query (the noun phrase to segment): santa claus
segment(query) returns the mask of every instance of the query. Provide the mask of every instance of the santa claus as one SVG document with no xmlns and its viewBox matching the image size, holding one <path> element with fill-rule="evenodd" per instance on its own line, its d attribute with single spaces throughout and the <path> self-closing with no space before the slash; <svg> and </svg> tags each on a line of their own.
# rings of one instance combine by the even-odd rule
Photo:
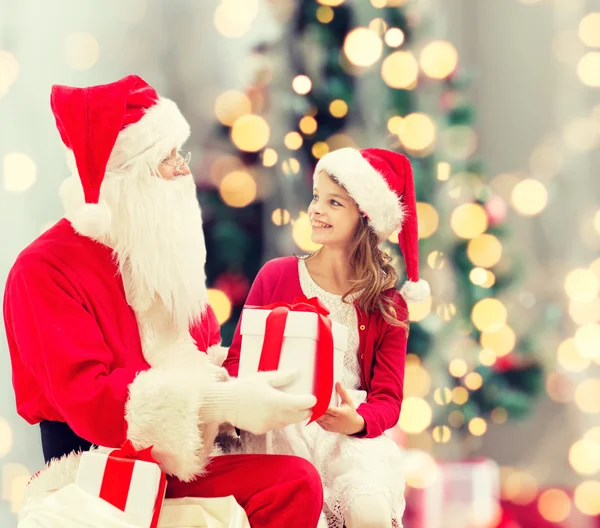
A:
<svg viewBox="0 0 600 528">
<path fill-rule="evenodd" d="M 188 163 L 189 155 L 178 150 L 189 136 L 189 125 L 173 102 L 160 96 L 140 77 L 132 75 L 110 84 L 83 88 L 54 86 L 50 101 L 72 173 L 60 190 L 67 214 L 21 253 L 10 271 L 5 290 L 4 314 L 18 413 L 31 424 L 40 424 L 44 457 L 49 464 L 29 485 L 30 493 L 57 489 L 73 481 L 79 452 L 95 445 L 118 448 L 127 438 L 139 449 L 153 446 L 152 453 L 169 477 L 167 497 L 234 497 L 246 512 L 252 526 L 316 527 L 322 504 L 322 487 L 317 473 L 305 460 L 293 457 L 220 455 L 213 444 L 220 424 L 227 423 L 256 434 L 306 420 L 315 402 L 315 397 L 285 394 L 277 389 L 292 380 L 289 373 L 263 373 L 244 379 L 229 379 L 214 357 L 222 356 L 218 323 L 207 301 L 204 270 L 206 256 L 201 216 Z"/>
</svg>

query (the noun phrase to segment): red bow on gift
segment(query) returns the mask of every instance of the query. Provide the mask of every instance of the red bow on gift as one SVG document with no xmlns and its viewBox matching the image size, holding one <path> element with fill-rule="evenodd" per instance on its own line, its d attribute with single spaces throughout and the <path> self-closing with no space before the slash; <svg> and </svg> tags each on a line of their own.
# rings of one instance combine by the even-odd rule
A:
<svg viewBox="0 0 600 528">
<path fill-rule="evenodd" d="M 148 462 L 158 464 L 151 454 L 152 446 L 138 451 L 130 440 L 126 440 L 119 449 L 112 450 L 108 455 L 99 496 L 104 500 L 123 511 L 125 511 L 133 473 L 135 461 Z M 152 528 L 157 527 L 166 488 L 166 476 L 163 474 L 160 482 L 154 510 L 153 519 L 151 525 Z"/>
<path fill-rule="evenodd" d="M 334 349 L 329 310 L 315 297 L 308 299 L 303 296 L 295 299 L 293 304 L 275 303 L 264 306 L 249 306 L 245 308 L 271 310 L 266 322 L 265 333 L 259 364 L 258 371 L 269 371 L 278 370 L 288 312 L 310 312 L 318 315 L 318 328 L 313 387 L 313 393 L 317 399 L 309 424 L 321 417 L 326 411 L 330 403 L 334 380 Z"/>
</svg>

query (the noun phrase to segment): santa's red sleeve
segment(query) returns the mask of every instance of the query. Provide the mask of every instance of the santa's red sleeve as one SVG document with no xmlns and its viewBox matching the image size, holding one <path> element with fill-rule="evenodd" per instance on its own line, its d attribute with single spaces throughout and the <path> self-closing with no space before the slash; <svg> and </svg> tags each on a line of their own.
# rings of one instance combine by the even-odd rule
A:
<svg viewBox="0 0 600 528">
<path fill-rule="evenodd" d="M 34 377 L 45 397 L 63 417 L 76 434 L 95 444 L 116 448 L 128 437 L 137 448 L 154 446 L 153 454 L 166 472 L 188 481 L 203 470 L 213 438 L 203 439 L 213 428 L 212 424 L 202 424 L 198 418 L 203 399 L 214 380 L 212 374 L 195 369 L 172 369 L 152 368 L 140 371 L 125 367 L 114 368 L 113 354 L 107 345 L 93 315 L 86 310 L 75 287 L 61 271 L 41 264 L 23 267 L 12 273 L 7 283 L 4 310 L 11 327 L 6 329 L 15 341 L 22 362 Z"/>
</svg>

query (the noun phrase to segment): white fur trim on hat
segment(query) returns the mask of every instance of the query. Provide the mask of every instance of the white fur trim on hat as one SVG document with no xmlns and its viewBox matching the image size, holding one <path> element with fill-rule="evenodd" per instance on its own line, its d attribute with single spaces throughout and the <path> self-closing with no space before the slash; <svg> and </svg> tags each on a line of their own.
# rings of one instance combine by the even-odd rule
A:
<svg viewBox="0 0 600 528">
<path fill-rule="evenodd" d="M 190 135 L 190 127 L 175 103 L 167 98 L 160 98 L 156 104 L 147 110 L 141 119 L 125 128 L 120 132 L 110 157 L 107 168 L 109 172 L 129 163 L 134 158 L 141 155 L 145 159 L 152 159 L 157 163 L 174 148 L 180 148 Z"/>
<path fill-rule="evenodd" d="M 427 281 L 420 279 L 418 282 L 406 281 L 402 287 L 400 293 L 407 303 L 418 303 L 423 301 L 430 296 L 430 287 Z"/>
<path fill-rule="evenodd" d="M 396 193 L 390 189 L 383 176 L 376 171 L 357 149 L 347 147 L 328 153 L 318 163 L 315 170 L 315 177 L 320 171 L 324 171 L 335 178 L 347 191 L 356 202 L 360 210 L 367 215 L 371 226 L 382 242 L 395 231 L 401 229 L 404 216 L 404 209 L 400 199 Z"/>
</svg>

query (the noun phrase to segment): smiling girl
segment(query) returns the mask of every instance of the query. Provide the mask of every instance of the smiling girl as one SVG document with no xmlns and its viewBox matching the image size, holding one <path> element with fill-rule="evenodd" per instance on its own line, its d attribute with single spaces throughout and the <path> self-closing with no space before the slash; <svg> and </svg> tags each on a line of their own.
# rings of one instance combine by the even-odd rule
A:
<svg viewBox="0 0 600 528">
<path fill-rule="evenodd" d="M 407 302 L 417 302 L 429 296 L 429 287 L 425 281 L 419 280 L 416 205 L 412 170 L 407 157 L 389 150 L 344 148 L 328 154 L 319 161 L 314 174 L 313 198 L 308 210 L 312 228 L 311 239 L 322 248 L 305 258 L 287 257 L 270 260 L 258 273 L 247 300 L 248 305 L 264 305 L 276 302 L 292 303 L 298 296 L 316 297 L 329 309 L 331 319 L 348 327 L 349 335 L 341 382 L 335 386 L 341 400 L 339 406 L 330 408 L 318 421 L 307 426 L 300 424 L 267 434 L 265 448 L 268 453 L 295 454 L 312 461 L 321 475 L 325 491 L 324 524 L 330 527 L 362 528 L 400 526 L 404 508 L 404 484 L 401 453 L 396 444 L 383 433 L 397 424 L 402 402 L 408 323 Z M 405 261 L 408 280 L 399 291 L 395 288 L 398 277 L 390 257 L 378 246 L 396 230 Z M 224 366 L 232 376 L 237 376 L 241 341 L 239 323 Z"/>
</svg>

